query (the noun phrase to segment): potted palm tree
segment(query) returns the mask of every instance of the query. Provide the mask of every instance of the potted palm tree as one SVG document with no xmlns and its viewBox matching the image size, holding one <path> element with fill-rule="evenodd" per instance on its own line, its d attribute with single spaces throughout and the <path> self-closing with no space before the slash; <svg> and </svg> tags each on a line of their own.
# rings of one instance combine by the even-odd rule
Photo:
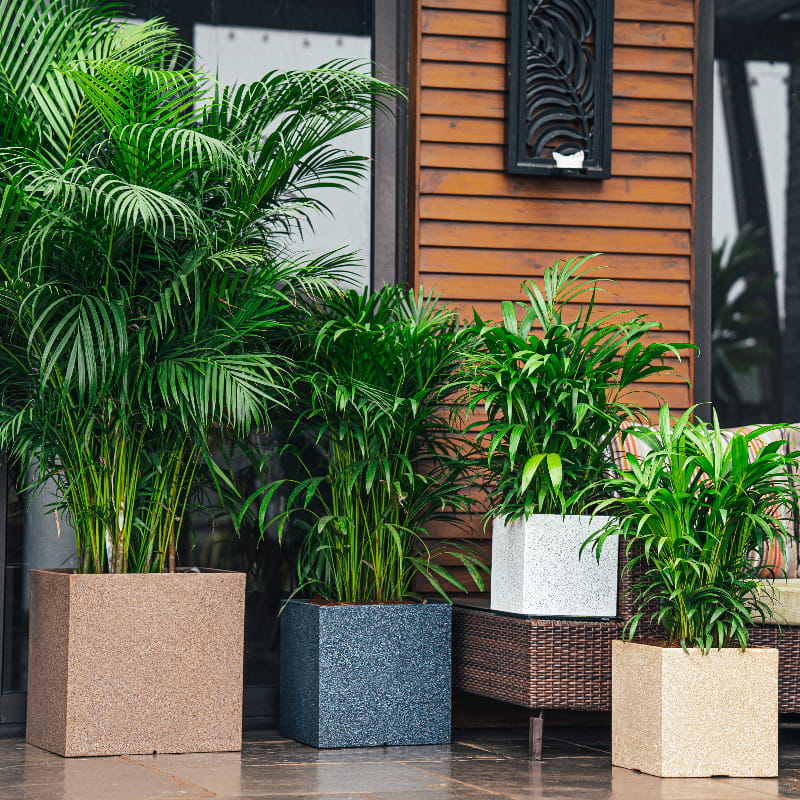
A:
<svg viewBox="0 0 800 800">
<path fill-rule="evenodd" d="M 386 286 L 374 294 L 347 291 L 317 306 L 303 346 L 309 357 L 302 367 L 304 387 L 299 427 L 326 455 L 321 473 L 310 474 L 292 490 L 289 506 L 300 505 L 307 523 L 298 560 L 298 583 L 308 600 L 290 599 L 281 613 L 281 733 L 317 747 L 332 747 L 439 743 L 450 741 L 450 604 L 420 600 L 419 577 L 446 600 L 448 590 L 465 588 L 463 578 L 445 564 L 457 564 L 478 587 L 483 587 L 481 555 L 467 544 L 427 539 L 427 525 L 469 509 L 470 458 L 459 432 L 463 426 L 465 377 L 462 360 L 472 341 L 471 331 L 461 329 L 457 313 L 439 304 L 437 297 Z"/>
<path fill-rule="evenodd" d="M 606 521 L 587 513 L 597 481 L 611 465 L 612 443 L 625 423 L 646 418 L 643 410 L 631 400 L 632 384 L 671 369 L 664 360 L 688 345 L 664 344 L 652 339 L 660 325 L 632 312 L 595 313 L 599 284 L 587 257 L 560 261 L 545 270 L 541 289 L 533 280 L 523 283 L 527 304 L 502 303 L 502 324 L 491 324 L 474 315 L 482 346 L 473 363 L 473 393 L 468 407 L 474 413 L 485 411 L 487 418 L 475 421 L 471 427 L 484 447 L 490 509 L 486 517 L 493 521 L 491 607 L 499 611 L 551 617 L 612 617 L 617 613 L 617 550 L 609 543 L 598 560 L 579 559 L 580 546 L 592 530 L 599 530 Z"/>
<path fill-rule="evenodd" d="M 764 777 L 778 775 L 778 650 L 748 647 L 750 621 L 763 622 L 769 614 L 769 598 L 764 592 L 751 553 L 788 535 L 777 509 L 799 510 L 794 465 L 800 453 L 786 453 L 785 440 L 754 447 L 773 428 L 756 426 L 745 433 L 721 431 L 715 414 L 712 425 L 691 421 L 692 408 L 672 423 L 667 406 L 660 409 L 658 429 L 640 428 L 632 432 L 651 449 L 645 456 L 632 455 L 602 487 L 615 495 L 596 504 L 597 511 L 611 513 L 612 521 L 590 541 L 600 551 L 610 536 L 622 535 L 631 558 L 626 567 L 642 574 L 634 586 L 638 611 L 627 623 L 623 641 L 612 642 L 612 763 L 663 777 L 699 777 L 717 775 Z"/>
<path fill-rule="evenodd" d="M 38 487 L 55 482 L 58 508 L 74 529 L 78 571 L 36 571 L 31 578 L 28 741 L 64 755 L 239 749 L 241 740 L 243 574 L 184 574 L 177 569 L 177 536 L 201 470 L 221 489 L 230 481 L 213 457 L 215 442 L 247 437 L 294 395 L 290 362 L 276 351 L 299 293 L 306 294 L 350 262 L 344 255 L 306 261 L 288 258 L 280 236 L 318 208 L 312 192 L 321 185 L 346 186 L 368 167 L 365 161 L 330 145 L 339 134 L 371 124 L 373 110 L 390 87 L 359 70 L 330 67 L 309 72 L 269 74 L 255 84 L 227 90 L 186 64 L 192 57 L 168 26 L 156 20 L 139 25 L 120 23 L 121 7 L 72 1 L 12 0 L 0 16 L 0 60 L 3 121 L 0 127 L 0 442 Z"/>
</svg>

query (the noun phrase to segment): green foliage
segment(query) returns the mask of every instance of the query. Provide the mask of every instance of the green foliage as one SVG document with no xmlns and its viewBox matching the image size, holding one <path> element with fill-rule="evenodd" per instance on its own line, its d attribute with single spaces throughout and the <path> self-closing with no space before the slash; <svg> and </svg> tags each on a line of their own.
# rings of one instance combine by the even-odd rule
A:
<svg viewBox="0 0 800 800">
<path fill-rule="evenodd" d="M 479 587 L 483 588 L 481 554 L 466 544 L 443 541 L 433 548 L 425 544 L 426 524 L 438 520 L 456 520 L 455 512 L 468 510 L 474 502 L 467 492 L 471 459 L 460 432 L 464 422 L 464 353 L 474 345 L 471 331 L 461 329 L 456 313 L 438 305 L 438 297 L 391 286 L 372 294 L 347 291 L 314 309 L 315 324 L 300 337 L 308 356 L 303 366 L 304 400 L 298 426 L 319 442 L 327 455 L 325 472 L 300 481 L 290 496 L 289 506 L 310 509 L 316 501 L 318 509 L 302 544 L 298 569 L 301 588 L 332 600 L 350 602 L 399 601 L 413 594 L 412 581 L 420 573 L 446 598 L 449 587 L 465 588 L 439 561 L 448 558 L 462 564 Z M 263 497 L 262 510 L 267 508 L 269 497 Z"/>
<path fill-rule="evenodd" d="M 308 72 L 271 73 L 253 85 L 223 89 L 195 69 L 179 67 L 192 58 L 165 23 L 121 24 L 122 7 L 75 0 L 0 0 L 0 341 L 0 445 L 35 471 L 34 486 L 54 478 L 75 531 L 80 569 L 88 572 L 174 570 L 175 538 L 199 469 L 208 469 L 220 492 L 231 484 L 212 456 L 212 444 L 222 438 L 242 438 L 269 422 L 271 412 L 285 405 L 294 392 L 290 362 L 275 349 L 296 317 L 297 297 L 322 288 L 353 261 L 346 253 L 313 260 L 288 258 L 284 236 L 322 208 L 312 195 L 321 186 L 346 187 L 368 170 L 367 160 L 335 148 L 340 134 L 371 125 L 373 111 L 396 90 L 349 64 L 335 64 Z"/>
<path fill-rule="evenodd" d="M 779 418 L 774 405 L 778 398 L 774 371 L 777 355 L 776 349 L 780 342 L 779 321 L 770 311 L 775 292 L 775 275 L 769 271 L 760 245 L 766 238 L 746 225 L 729 246 L 726 241 L 712 252 L 711 299 L 712 374 L 712 400 L 724 426 L 737 425 L 754 418 L 769 419 Z"/>
<path fill-rule="evenodd" d="M 594 537 L 593 546 L 600 549 L 608 536 L 617 533 L 625 537 L 630 569 L 643 558 L 647 565 L 635 588 L 639 610 L 627 624 L 626 635 L 632 638 L 642 618 L 662 625 L 670 642 L 704 650 L 736 644 L 745 649 L 751 619 L 764 619 L 767 609 L 750 558 L 764 543 L 778 539 L 781 545 L 788 534 L 775 511 L 798 514 L 798 494 L 792 469 L 800 452 L 787 453 L 785 440 L 770 443 L 757 450 L 751 443 L 776 427 L 764 426 L 745 434 L 722 432 L 715 414 L 712 425 L 691 422 L 692 408 L 671 424 L 668 406 L 660 410 L 658 430 L 632 427 L 628 432 L 653 449 L 641 458 L 629 453 L 626 469 L 617 468 L 615 476 L 603 485 L 616 496 L 597 503 L 594 510 L 614 516 L 608 526 Z"/>
<path fill-rule="evenodd" d="M 473 383 L 475 390 L 468 405 L 472 412 L 485 408 L 489 422 L 477 421 L 471 427 L 485 445 L 493 516 L 512 519 L 533 513 L 580 513 L 593 498 L 587 490 L 610 467 L 609 445 L 625 421 L 644 419 L 644 412 L 627 397 L 631 384 L 671 369 L 663 360 L 689 345 L 663 344 L 646 339 L 661 326 L 629 311 L 595 316 L 599 280 L 586 277 L 596 268 L 586 264 L 590 256 L 556 263 L 544 271 L 543 288 L 528 280 L 523 285 L 528 304 L 502 303 L 502 324 L 486 324 L 476 313 L 475 322 L 484 349 L 474 362 Z"/>
</svg>

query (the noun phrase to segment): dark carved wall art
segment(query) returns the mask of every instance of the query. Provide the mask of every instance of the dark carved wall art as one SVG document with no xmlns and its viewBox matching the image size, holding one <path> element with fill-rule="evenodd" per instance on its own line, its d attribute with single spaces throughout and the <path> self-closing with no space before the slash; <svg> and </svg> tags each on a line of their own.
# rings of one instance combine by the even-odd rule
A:
<svg viewBox="0 0 800 800">
<path fill-rule="evenodd" d="M 613 42 L 613 0 L 511 0 L 509 78 L 509 122 L 507 140 L 507 171 L 515 173 L 594 178 L 610 177 L 612 56 Z"/>
</svg>

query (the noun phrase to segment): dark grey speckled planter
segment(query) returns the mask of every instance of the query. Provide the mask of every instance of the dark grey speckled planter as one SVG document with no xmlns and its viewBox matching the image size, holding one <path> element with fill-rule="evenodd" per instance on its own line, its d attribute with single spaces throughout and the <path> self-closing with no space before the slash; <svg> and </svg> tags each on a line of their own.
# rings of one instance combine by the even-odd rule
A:
<svg viewBox="0 0 800 800">
<path fill-rule="evenodd" d="M 289 600 L 281 615 L 280 734 L 319 748 L 449 743 L 451 736 L 451 607 L 445 603 L 378 605 L 345 605 L 317 606 L 306 601 Z"/>
</svg>

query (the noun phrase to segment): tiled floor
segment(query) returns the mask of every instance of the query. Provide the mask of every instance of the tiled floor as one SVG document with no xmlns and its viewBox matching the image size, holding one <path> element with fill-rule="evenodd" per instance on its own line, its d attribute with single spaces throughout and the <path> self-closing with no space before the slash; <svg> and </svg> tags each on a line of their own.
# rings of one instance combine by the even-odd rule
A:
<svg viewBox="0 0 800 800">
<path fill-rule="evenodd" d="M 710 779 L 706 780 L 674 779 L 664 780 L 609 766 L 609 728 L 553 728 L 545 730 L 544 759 L 540 764 L 527 761 L 527 731 L 519 728 L 457 731 L 452 745 L 445 746 L 319 751 L 269 733 L 247 735 L 243 753 L 63 759 L 24 744 L 20 739 L 0 740 L 0 800 L 199 800 L 204 797 L 237 800 L 320 798 L 327 800 L 476 800 L 480 798 L 509 798 L 555 800 L 590 798 L 621 800 L 757 800 L 761 798 L 800 798 L 800 729 L 781 731 L 781 777 L 775 780 Z"/>
</svg>

